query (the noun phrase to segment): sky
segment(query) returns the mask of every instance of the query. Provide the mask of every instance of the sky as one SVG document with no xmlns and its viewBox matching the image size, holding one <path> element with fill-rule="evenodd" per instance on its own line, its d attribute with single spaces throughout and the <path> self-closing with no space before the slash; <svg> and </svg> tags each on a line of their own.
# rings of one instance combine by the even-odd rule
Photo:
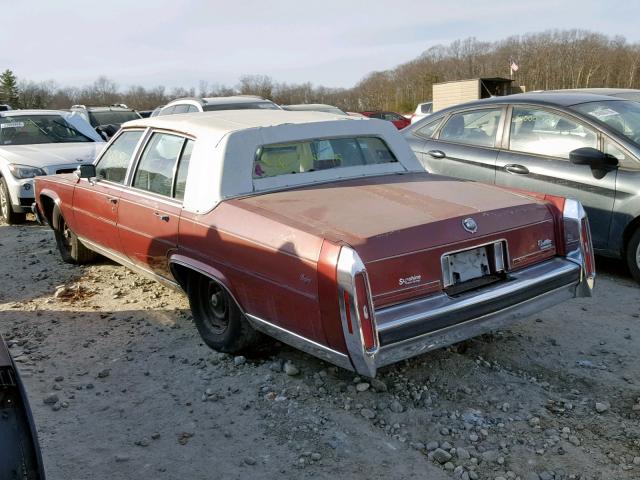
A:
<svg viewBox="0 0 640 480">
<path fill-rule="evenodd" d="M 485 41 L 499 40 L 510 36 L 556 29 L 585 29 L 613 36 L 623 36 L 630 42 L 640 42 L 640 2 L 613 0 L 535 0 L 448 1 L 416 0 L 393 1 L 371 0 L 324 0 L 311 2 L 303 0 L 235 0 L 107 0 L 103 1 L 71 0 L 0 0 L 2 19 L 0 30 L 0 70 L 11 69 L 20 79 L 38 81 L 53 80 L 64 86 L 80 86 L 91 83 L 100 75 L 105 75 L 124 88 L 133 85 L 197 88 L 200 82 L 233 86 L 245 74 L 268 75 L 278 82 L 295 83 L 309 82 L 330 87 L 351 87 L 370 72 L 389 69 L 414 58 L 432 46 L 470 37 Z"/>
</svg>

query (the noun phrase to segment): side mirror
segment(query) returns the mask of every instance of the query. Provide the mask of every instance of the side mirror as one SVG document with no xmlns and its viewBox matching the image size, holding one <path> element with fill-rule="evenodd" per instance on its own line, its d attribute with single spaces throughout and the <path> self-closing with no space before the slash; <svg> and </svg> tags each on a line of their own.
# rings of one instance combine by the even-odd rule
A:
<svg viewBox="0 0 640 480">
<path fill-rule="evenodd" d="M 578 165 L 587 165 L 594 169 L 600 169 L 613 168 L 618 166 L 618 160 L 613 156 L 591 147 L 581 147 L 570 152 L 569 157 L 571 163 Z"/>
<path fill-rule="evenodd" d="M 118 125 L 110 124 L 106 124 L 104 125 L 100 125 L 95 128 L 96 132 L 107 142 L 119 129 Z"/>
<path fill-rule="evenodd" d="M 78 178 L 81 179 L 83 178 L 86 179 L 96 178 L 96 169 L 95 165 L 91 164 L 83 164 L 79 165 L 75 172 Z"/>
</svg>

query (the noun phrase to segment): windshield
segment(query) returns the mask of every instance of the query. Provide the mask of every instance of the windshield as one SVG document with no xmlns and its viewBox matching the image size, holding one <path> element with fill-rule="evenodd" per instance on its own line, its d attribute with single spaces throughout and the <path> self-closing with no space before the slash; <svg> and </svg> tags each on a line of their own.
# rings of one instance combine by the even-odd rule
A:
<svg viewBox="0 0 640 480">
<path fill-rule="evenodd" d="M 606 125 L 628 139 L 640 145 L 640 103 L 629 101 L 602 101 L 575 105 L 570 108 L 586 115 Z"/>
<path fill-rule="evenodd" d="M 271 102 L 243 102 L 241 103 L 217 104 L 213 104 L 203 105 L 203 110 L 206 111 L 233 110 L 252 109 L 279 109 L 276 105 Z"/>
<path fill-rule="evenodd" d="M 0 145 L 21 145 L 55 143 L 86 142 L 93 142 L 93 140 L 80 132 L 69 123 L 61 115 L 16 115 L 12 116 L 0 117 Z"/>
<path fill-rule="evenodd" d="M 120 125 L 128 121 L 141 118 L 136 112 L 130 111 L 111 111 L 108 110 L 104 111 L 88 111 L 90 123 L 94 127 L 111 124 Z"/>
<path fill-rule="evenodd" d="M 309 172 L 344 167 L 348 167 L 398 162 L 394 155 L 382 139 L 374 137 L 360 137 L 356 138 L 335 138 L 319 139 L 263 146 L 259 149 L 254 162 L 253 179 L 264 178 L 282 175 Z"/>
</svg>

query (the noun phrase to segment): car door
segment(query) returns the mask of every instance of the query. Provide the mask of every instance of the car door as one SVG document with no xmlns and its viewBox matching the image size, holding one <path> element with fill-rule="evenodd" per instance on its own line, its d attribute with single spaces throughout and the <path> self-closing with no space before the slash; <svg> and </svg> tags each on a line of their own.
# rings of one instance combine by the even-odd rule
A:
<svg viewBox="0 0 640 480">
<path fill-rule="evenodd" d="M 602 178 L 597 178 L 588 165 L 575 165 L 569 161 L 569 155 L 572 150 L 583 147 L 601 148 L 598 131 L 573 116 L 558 110 L 525 105 L 514 105 L 510 110 L 508 117 L 509 126 L 503 141 L 505 149 L 500 152 L 496 166 L 496 184 L 531 191 L 563 196 L 580 200 L 587 211 L 592 231 L 594 248 L 601 249 L 606 248 L 615 195 L 617 169 L 609 170 Z"/>
<path fill-rule="evenodd" d="M 181 212 L 186 174 L 193 146 L 193 140 L 175 134 L 163 132 L 153 132 L 144 147 L 128 188 L 122 192 L 120 199 L 120 210 L 118 218 L 118 231 L 125 253 L 132 262 L 161 276 L 170 277 L 167 258 L 170 251 L 177 247 L 179 217 Z"/>
<path fill-rule="evenodd" d="M 124 187 L 125 181 L 137 147 L 144 133 L 144 129 L 123 131 L 113 140 L 100 156 L 96 164 L 96 171 L 97 177 L 93 179 L 80 179 L 75 187 L 73 197 L 74 224 L 73 229 L 79 237 L 89 240 L 106 249 L 115 252 L 122 252 L 117 232 L 117 222 L 119 206 L 119 199 Z"/>
<path fill-rule="evenodd" d="M 638 187 L 640 183 L 640 158 L 637 151 L 628 150 L 612 139 L 603 134 L 603 152 L 616 158 L 619 163 L 616 178 L 616 192 L 609 235 L 609 249 L 611 254 L 618 255 L 626 247 L 624 233 L 629 224 L 640 216 L 640 199 L 638 193 Z"/>
<path fill-rule="evenodd" d="M 495 164 L 498 154 L 497 141 L 502 131 L 503 115 L 505 109 L 501 106 L 486 108 L 477 108 L 453 113 L 446 119 L 433 138 L 427 137 L 422 145 L 419 158 L 427 170 L 433 173 L 470 180 L 493 183 L 495 179 Z"/>
</svg>

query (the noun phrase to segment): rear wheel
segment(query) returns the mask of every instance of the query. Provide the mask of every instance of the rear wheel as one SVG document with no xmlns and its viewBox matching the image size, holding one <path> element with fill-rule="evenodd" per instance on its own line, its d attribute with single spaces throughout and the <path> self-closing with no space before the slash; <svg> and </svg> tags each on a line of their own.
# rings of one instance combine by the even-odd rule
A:
<svg viewBox="0 0 640 480">
<path fill-rule="evenodd" d="M 627 245 L 626 254 L 626 258 L 629 270 L 636 281 L 640 283 L 640 228 L 638 228 L 631 237 Z"/>
<path fill-rule="evenodd" d="M 204 342 L 210 347 L 221 352 L 236 353 L 255 345 L 260 340 L 260 334 L 251 327 L 234 300 L 225 289 L 217 282 L 201 275 L 193 275 L 190 279 L 188 287 L 188 297 L 196 326 Z"/>
<path fill-rule="evenodd" d="M 4 178 L 0 178 L 0 220 L 1 220 L 10 225 L 22 223 L 26 220 L 26 214 L 24 213 L 15 212 L 12 205 L 8 187 Z"/>
<path fill-rule="evenodd" d="M 97 254 L 83 245 L 74 232 L 69 228 L 64 219 L 60 214 L 56 206 L 54 212 L 54 219 L 57 215 L 57 228 L 54 229 L 55 239 L 62 258 L 64 262 L 72 264 L 84 264 L 89 263 L 95 259 Z"/>
</svg>

